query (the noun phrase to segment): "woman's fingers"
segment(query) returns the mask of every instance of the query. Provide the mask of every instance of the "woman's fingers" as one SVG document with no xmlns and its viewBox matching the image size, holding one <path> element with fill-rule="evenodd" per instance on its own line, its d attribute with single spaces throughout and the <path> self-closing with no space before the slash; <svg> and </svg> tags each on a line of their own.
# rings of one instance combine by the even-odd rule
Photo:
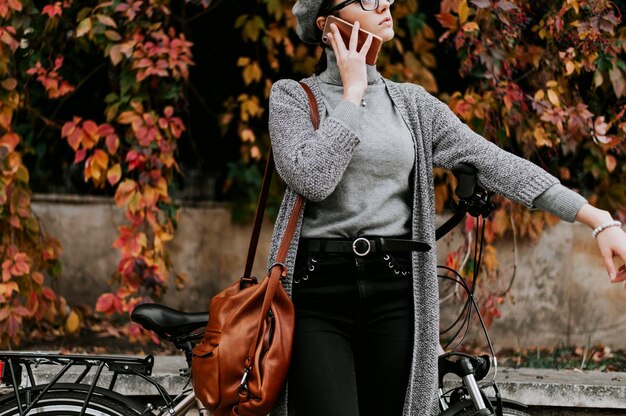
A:
<svg viewBox="0 0 626 416">
<path fill-rule="evenodd" d="M 613 227 L 605 230 L 597 236 L 598 244 L 603 261 L 612 283 L 622 282 L 626 281 L 626 252 L 626 235 L 623 230 L 617 227 Z M 614 258 L 616 257 L 620 258 L 623 264 L 618 268 L 615 263 Z"/>
<path fill-rule="evenodd" d="M 340 53 L 343 54 L 347 51 L 340 33 L 338 27 L 333 23 L 331 23 L 331 30 L 332 34 L 331 39 L 331 43 L 333 46 L 334 52 L 338 57 Z"/>
<path fill-rule="evenodd" d="M 352 30 L 349 43 L 349 50 L 357 52 L 358 38 L 358 34 L 360 26 L 360 22 L 356 21 L 355 20 Z"/>
</svg>

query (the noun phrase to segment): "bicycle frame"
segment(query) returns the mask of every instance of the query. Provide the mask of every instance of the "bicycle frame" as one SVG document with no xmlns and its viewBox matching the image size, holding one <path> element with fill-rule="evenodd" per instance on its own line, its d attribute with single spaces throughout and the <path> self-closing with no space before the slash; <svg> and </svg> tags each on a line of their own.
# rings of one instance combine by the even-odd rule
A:
<svg viewBox="0 0 626 416">
<path fill-rule="evenodd" d="M 48 391 L 58 390 L 87 391 L 86 399 L 80 414 L 83 415 L 90 401 L 94 394 L 109 397 L 124 404 L 133 409 L 141 412 L 145 409 L 132 400 L 114 391 L 119 375 L 125 374 L 138 376 L 154 386 L 167 405 L 169 409 L 183 408 L 180 403 L 175 405 L 173 401 L 163 387 L 155 380 L 151 376 L 154 360 L 153 356 L 149 355 L 144 358 L 119 356 L 97 355 L 71 355 L 23 352 L 0 352 L 0 360 L 3 364 L 2 381 L 11 386 L 16 401 L 21 415 L 26 415 Z M 38 384 L 32 369 L 41 365 L 56 365 L 62 367 L 55 374 L 49 382 Z M 34 398 L 32 394 L 26 394 L 26 401 L 22 402 L 20 393 L 22 369 L 26 371 L 28 386 L 26 390 L 30 393 L 37 393 Z M 106 389 L 96 385 L 102 380 L 103 371 L 105 368 L 113 373 Z M 71 368 L 83 368 L 73 380 L 60 382 Z M 91 372 L 92 376 L 89 385 L 83 383 Z M 192 393 L 187 395 L 192 399 L 196 397 Z"/>
</svg>

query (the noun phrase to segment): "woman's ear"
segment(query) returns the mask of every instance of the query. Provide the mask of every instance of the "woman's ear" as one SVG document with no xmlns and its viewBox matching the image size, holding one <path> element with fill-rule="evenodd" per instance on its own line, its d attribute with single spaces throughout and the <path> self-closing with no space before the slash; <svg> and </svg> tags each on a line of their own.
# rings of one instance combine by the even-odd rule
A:
<svg viewBox="0 0 626 416">
<path fill-rule="evenodd" d="M 318 28 L 322 31 L 323 31 L 325 24 L 326 20 L 326 16 L 320 16 L 316 18 L 316 24 Z"/>
</svg>

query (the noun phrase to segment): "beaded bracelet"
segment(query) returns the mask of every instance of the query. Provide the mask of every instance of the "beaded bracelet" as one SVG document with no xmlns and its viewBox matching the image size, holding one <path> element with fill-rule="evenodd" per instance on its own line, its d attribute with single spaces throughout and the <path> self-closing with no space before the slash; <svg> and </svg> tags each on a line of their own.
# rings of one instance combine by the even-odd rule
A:
<svg viewBox="0 0 626 416">
<path fill-rule="evenodd" d="M 608 228 L 616 226 L 617 227 L 621 227 L 622 223 L 619 221 L 614 220 L 603 224 L 599 226 L 593 230 L 592 235 L 595 239 L 599 233 Z"/>
</svg>

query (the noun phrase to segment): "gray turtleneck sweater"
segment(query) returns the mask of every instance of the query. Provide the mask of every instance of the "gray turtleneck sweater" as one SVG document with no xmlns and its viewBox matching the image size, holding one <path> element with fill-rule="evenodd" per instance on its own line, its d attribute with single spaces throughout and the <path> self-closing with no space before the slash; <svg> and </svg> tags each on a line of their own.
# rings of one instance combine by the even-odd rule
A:
<svg viewBox="0 0 626 416">
<path fill-rule="evenodd" d="M 302 237 L 354 237 L 363 235 L 400 236 L 410 233 L 410 205 L 409 182 L 415 156 L 410 132 L 388 95 L 381 76 L 374 66 L 367 66 L 368 84 L 362 106 L 340 101 L 343 89 L 340 76 L 332 50 L 327 49 L 329 53 L 327 69 L 319 76 L 326 111 L 324 117 L 333 117 L 355 131 L 359 141 L 341 180 L 330 195 L 322 200 L 309 203 L 304 215 Z"/>
<path fill-rule="evenodd" d="M 321 119 L 332 117 L 354 132 L 359 141 L 341 179 L 330 195 L 320 201 L 309 201 L 303 219 L 302 236 L 308 238 L 354 237 L 363 235 L 396 236 L 410 234 L 410 198 L 409 183 L 415 157 L 410 130 L 392 103 L 381 76 L 374 66 L 367 66 L 368 85 L 364 97 L 364 105 L 360 106 L 342 100 L 343 88 L 340 73 L 332 49 L 325 48 L 328 64 L 326 70 L 319 75 L 320 88 L 326 110 Z M 587 201 L 583 197 L 556 183 L 533 201 L 536 207 L 547 210 L 572 223 L 579 208 Z"/>
</svg>

